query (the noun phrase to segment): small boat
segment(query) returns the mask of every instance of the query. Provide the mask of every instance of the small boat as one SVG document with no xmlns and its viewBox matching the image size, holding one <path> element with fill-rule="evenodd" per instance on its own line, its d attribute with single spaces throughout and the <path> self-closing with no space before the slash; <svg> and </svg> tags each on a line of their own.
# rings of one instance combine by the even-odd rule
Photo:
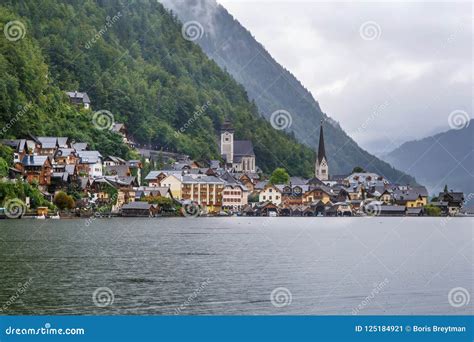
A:
<svg viewBox="0 0 474 342">
<path fill-rule="evenodd" d="M 57 214 L 49 217 L 52 219 L 60 219 L 60 215 L 59 214 Z"/>
<path fill-rule="evenodd" d="M 46 216 L 44 215 L 38 215 L 40 216 L 36 216 L 35 219 L 46 219 Z"/>
</svg>

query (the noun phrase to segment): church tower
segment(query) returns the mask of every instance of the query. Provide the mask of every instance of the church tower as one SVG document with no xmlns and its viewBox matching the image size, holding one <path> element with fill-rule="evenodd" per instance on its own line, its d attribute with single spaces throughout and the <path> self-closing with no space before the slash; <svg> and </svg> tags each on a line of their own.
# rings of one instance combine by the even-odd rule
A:
<svg viewBox="0 0 474 342">
<path fill-rule="evenodd" d="M 221 149 L 221 155 L 225 159 L 227 164 L 232 164 L 234 157 L 234 130 L 232 125 L 230 121 L 225 120 L 221 128 L 221 139 L 220 143 Z"/>
<path fill-rule="evenodd" d="M 315 176 L 319 179 L 323 181 L 325 181 L 329 180 L 329 169 L 326 155 L 325 150 L 323 130 L 323 120 L 321 120 L 320 134 L 319 141 L 318 151 L 315 166 Z"/>
</svg>

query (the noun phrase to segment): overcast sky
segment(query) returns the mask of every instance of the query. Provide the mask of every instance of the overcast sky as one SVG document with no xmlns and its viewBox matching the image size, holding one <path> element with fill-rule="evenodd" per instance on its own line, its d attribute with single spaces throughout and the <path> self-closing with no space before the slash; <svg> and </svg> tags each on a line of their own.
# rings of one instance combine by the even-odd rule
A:
<svg viewBox="0 0 474 342">
<path fill-rule="evenodd" d="M 391 150 L 404 141 L 420 138 L 449 129 L 448 116 L 453 110 L 464 110 L 471 118 L 473 93 L 472 78 L 473 15 L 471 3 L 415 3 L 411 2 L 387 3 L 341 3 L 313 1 L 267 1 L 217 0 L 261 42 L 277 61 L 293 73 L 312 93 L 325 113 L 340 122 L 341 126 L 363 147 L 376 154 Z"/>
</svg>

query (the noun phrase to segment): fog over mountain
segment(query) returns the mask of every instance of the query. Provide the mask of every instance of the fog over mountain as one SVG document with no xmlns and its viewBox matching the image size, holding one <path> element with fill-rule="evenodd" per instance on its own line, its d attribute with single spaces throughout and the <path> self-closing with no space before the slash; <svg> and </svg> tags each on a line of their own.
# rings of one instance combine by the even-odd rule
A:
<svg viewBox="0 0 474 342">
<path fill-rule="evenodd" d="M 462 129 L 454 129 L 419 140 L 407 142 L 385 156 L 386 160 L 396 167 L 415 176 L 418 181 L 427 186 L 431 193 L 435 193 L 442 190 L 447 183 L 448 188 L 457 191 L 464 191 L 466 198 L 470 193 L 474 193 L 474 119 L 464 124 Z"/>
<path fill-rule="evenodd" d="M 291 123 L 287 130 L 296 136 L 299 141 L 315 148 L 319 137 L 319 129 L 321 118 L 326 121 L 325 139 L 331 174 L 349 173 L 353 167 L 358 165 L 383 175 L 395 182 L 405 183 L 414 181 L 358 146 L 356 142 L 344 132 L 339 123 L 324 113 L 310 91 L 289 71 L 276 60 L 252 35 L 248 30 L 223 7 L 214 1 L 191 0 L 181 1 L 162 0 L 162 4 L 176 14 L 186 27 L 193 24 L 200 30 L 195 42 L 201 46 L 208 56 L 214 60 L 246 88 L 250 98 L 254 100 L 263 116 L 270 121 L 274 112 L 282 110 L 289 113 Z M 358 129 L 361 133 L 369 131 L 368 124 L 376 118 L 379 112 L 383 112 L 388 105 L 379 102 L 370 115 L 360 119 Z M 262 20 L 271 20 L 266 14 L 261 12 Z M 269 21 L 268 28 L 279 29 Z"/>
<path fill-rule="evenodd" d="M 438 2 L 399 1 L 365 2 L 361 1 L 345 2 L 317 1 L 218 0 L 224 7 L 263 44 L 272 56 L 295 75 L 320 103 L 322 110 L 341 123 L 342 127 L 358 144 L 372 153 L 381 153 L 391 151 L 403 142 L 418 139 L 448 130 L 448 115 L 455 110 L 464 110 L 473 118 L 472 106 L 473 28 L 472 1 Z M 359 126 L 365 122 L 368 129 L 362 131 Z"/>
</svg>

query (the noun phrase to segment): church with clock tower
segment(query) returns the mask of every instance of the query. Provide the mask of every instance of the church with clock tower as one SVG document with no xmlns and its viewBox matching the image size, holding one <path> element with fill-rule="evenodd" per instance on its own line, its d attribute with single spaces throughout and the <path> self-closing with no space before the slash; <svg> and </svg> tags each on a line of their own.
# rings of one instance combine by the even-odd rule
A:
<svg viewBox="0 0 474 342">
<path fill-rule="evenodd" d="M 324 140 L 323 125 L 323 120 L 321 120 L 321 124 L 320 131 L 318 151 L 316 158 L 315 167 L 315 175 L 318 179 L 322 181 L 326 181 L 329 180 L 329 168 L 325 150 Z"/>
</svg>

